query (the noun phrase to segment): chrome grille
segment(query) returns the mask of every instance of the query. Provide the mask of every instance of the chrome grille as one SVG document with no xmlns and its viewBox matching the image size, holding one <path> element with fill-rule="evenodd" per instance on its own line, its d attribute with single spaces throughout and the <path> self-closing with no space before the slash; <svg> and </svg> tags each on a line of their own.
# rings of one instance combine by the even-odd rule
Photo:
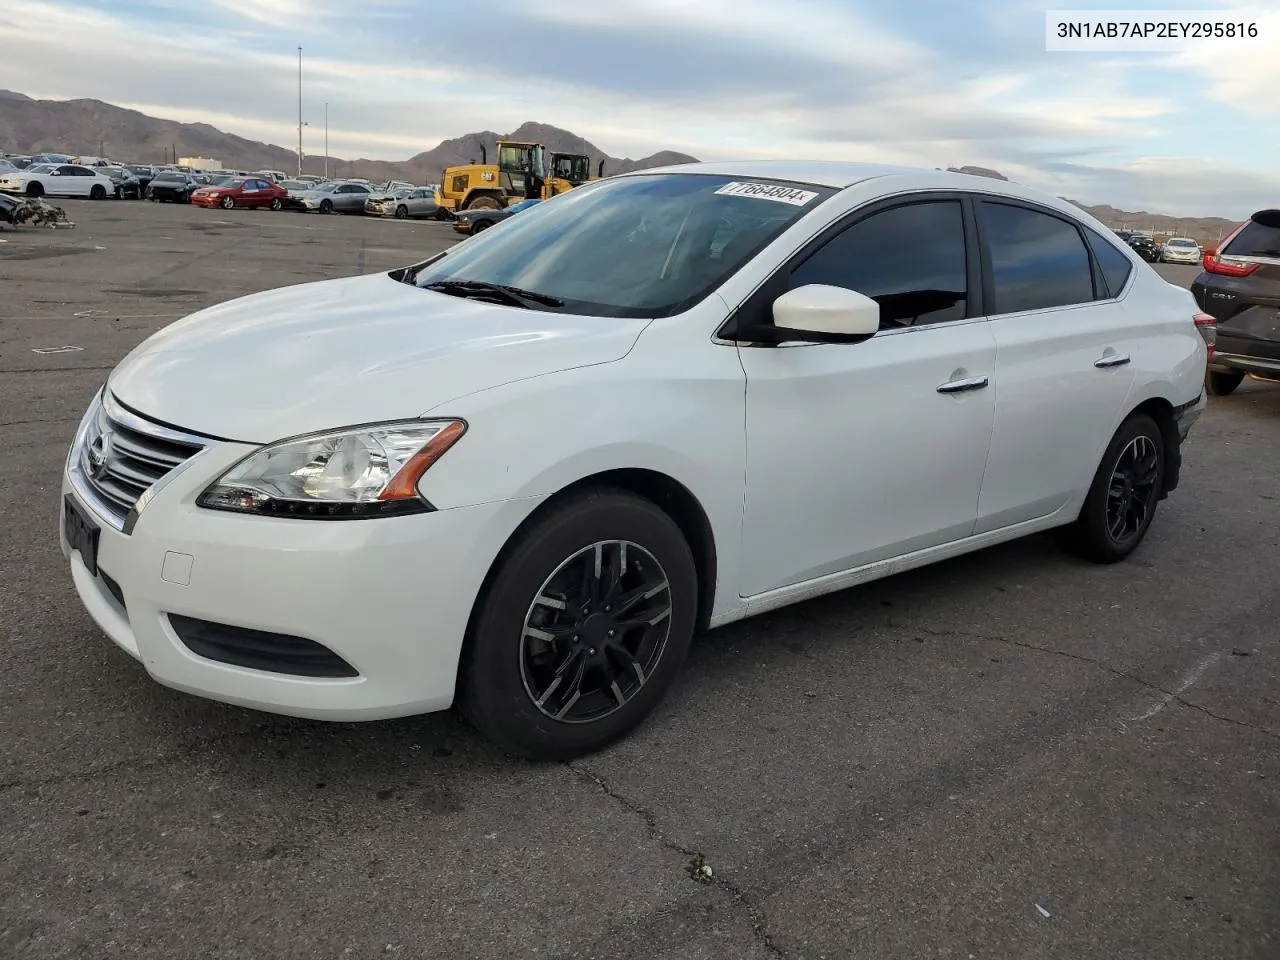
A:
<svg viewBox="0 0 1280 960">
<path fill-rule="evenodd" d="M 129 411 L 107 394 L 83 432 L 75 461 L 84 484 L 94 496 L 95 504 L 118 529 L 123 529 L 128 513 L 147 490 L 206 446 L 208 442 L 205 438 L 164 427 Z"/>
</svg>

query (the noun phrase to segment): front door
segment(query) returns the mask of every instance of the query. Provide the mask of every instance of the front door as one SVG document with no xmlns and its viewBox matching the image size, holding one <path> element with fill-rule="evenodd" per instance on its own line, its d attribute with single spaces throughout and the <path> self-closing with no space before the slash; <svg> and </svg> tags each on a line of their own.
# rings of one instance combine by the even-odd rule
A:
<svg viewBox="0 0 1280 960">
<path fill-rule="evenodd" d="M 744 522 L 741 593 L 750 596 L 965 537 L 972 533 L 994 420 L 995 345 L 987 322 L 976 315 L 971 299 L 977 265 L 966 258 L 966 229 L 960 200 L 912 200 L 864 215 L 791 266 L 785 289 L 815 283 L 844 286 L 872 297 L 881 305 L 881 333 L 860 344 L 809 344 L 739 348 L 746 376 L 747 488 Z"/>
</svg>

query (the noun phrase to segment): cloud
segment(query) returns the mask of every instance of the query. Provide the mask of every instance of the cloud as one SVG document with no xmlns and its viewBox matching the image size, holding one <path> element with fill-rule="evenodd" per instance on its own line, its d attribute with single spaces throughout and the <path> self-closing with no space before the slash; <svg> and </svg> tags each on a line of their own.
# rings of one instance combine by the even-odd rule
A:
<svg viewBox="0 0 1280 960">
<path fill-rule="evenodd" d="M 1269 117 L 1280 111 L 1280 64 L 1258 45 L 1225 62 L 1206 49 L 1175 55 L 1069 55 L 1044 52 L 1043 7 L 1028 0 L 978 0 L 965 4 L 912 0 L 887 5 L 863 0 L 620 0 L 567 7 L 516 0 L 487 0 L 484 24 L 409 0 L 276 0 L 246 6 L 234 0 L 119 0 L 110 7 L 81 0 L 28 0 L 0 7 L 1 84 L 39 97 L 97 97 L 177 120 L 206 122 L 242 135 L 290 146 L 297 140 L 297 46 L 302 45 L 306 150 L 320 152 L 324 101 L 330 102 L 330 148 L 334 154 L 399 160 L 448 138 L 484 128 L 506 131 L 531 118 L 571 129 L 615 155 L 639 156 L 664 148 L 710 158 L 803 156 L 936 166 L 978 163 L 1054 192 L 1126 205 L 1148 203 L 1201 211 L 1221 202 L 1233 216 L 1273 186 L 1271 150 L 1262 136 L 1212 139 L 1226 157 L 1202 146 L 1207 115 L 1223 130 L 1243 111 Z M 1157 161 L 1181 153 L 1200 155 L 1181 164 Z M 1163 0 L 1161 7 L 1182 7 L 1192 0 Z"/>
</svg>

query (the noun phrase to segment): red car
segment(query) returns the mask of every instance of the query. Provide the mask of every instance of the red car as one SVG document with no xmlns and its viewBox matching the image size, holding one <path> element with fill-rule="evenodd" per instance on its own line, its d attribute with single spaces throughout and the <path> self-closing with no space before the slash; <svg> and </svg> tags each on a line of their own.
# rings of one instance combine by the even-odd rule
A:
<svg viewBox="0 0 1280 960">
<path fill-rule="evenodd" d="M 217 185 L 199 188 L 191 194 L 190 202 L 200 206 L 230 209 L 237 207 L 267 207 L 273 210 L 281 210 L 288 197 L 288 191 L 268 180 L 251 177 L 233 177 L 223 181 Z"/>
</svg>

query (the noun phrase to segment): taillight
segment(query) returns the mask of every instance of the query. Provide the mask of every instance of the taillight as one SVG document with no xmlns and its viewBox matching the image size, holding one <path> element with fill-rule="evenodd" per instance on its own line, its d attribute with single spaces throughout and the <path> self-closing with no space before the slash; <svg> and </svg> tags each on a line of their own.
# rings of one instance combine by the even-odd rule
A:
<svg viewBox="0 0 1280 960">
<path fill-rule="evenodd" d="M 1214 274 L 1235 277 L 1245 277 L 1251 275 L 1261 265 L 1257 262 L 1252 263 L 1231 259 L 1223 260 L 1216 250 L 1210 250 L 1205 252 L 1202 263 L 1205 271 Z"/>
<path fill-rule="evenodd" d="M 1206 343 L 1208 359 L 1212 359 L 1216 343 L 1216 333 L 1217 319 L 1211 315 L 1203 312 L 1194 314 L 1193 321 L 1197 330 Z"/>
</svg>

